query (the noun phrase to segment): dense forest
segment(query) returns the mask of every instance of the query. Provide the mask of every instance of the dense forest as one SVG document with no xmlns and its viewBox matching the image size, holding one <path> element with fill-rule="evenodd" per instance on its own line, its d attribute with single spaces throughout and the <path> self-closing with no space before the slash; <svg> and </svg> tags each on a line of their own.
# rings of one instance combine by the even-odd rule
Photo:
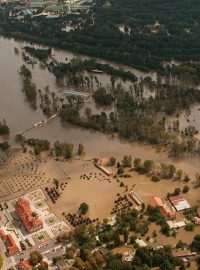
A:
<svg viewBox="0 0 200 270">
<path fill-rule="evenodd" d="M 96 5 L 94 5 L 88 14 L 81 13 L 78 15 L 65 14 L 56 19 L 45 19 L 44 17 L 26 18 L 22 21 L 12 20 L 7 16 L 9 9 L 1 10 L 0 19 L 0 24 L 3 34 L 12 35 L 19 38 L 25 38 L 34 41 L 39 41 L 43 43 L 65 49 L 69 49 L 76 52 L 107 59 L 132 66 L 144 70 L 156 70 L 163 73 L 163 62 L 174 59 L 180 61 L 200 61 L 200 55 L 199 51 L 200 43 L 200 19 L 199 15 L 200 11 L 200 2 L 196 0 L 138 0 L 111 0 L 109 5 L 105 5 L 106 0 L 96 0 Z M 63 25 L 70 22 L 76 28 L 69 32 L 62 31 Z M 119 25 L 123 25 L 124 30 L 120 32 Z"/>
</svg>

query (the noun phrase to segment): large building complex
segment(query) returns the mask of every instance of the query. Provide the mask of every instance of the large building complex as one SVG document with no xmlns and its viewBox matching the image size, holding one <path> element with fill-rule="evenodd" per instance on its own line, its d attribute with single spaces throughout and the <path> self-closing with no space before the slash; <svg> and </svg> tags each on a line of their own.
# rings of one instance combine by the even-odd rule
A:
<svg viewBox="0 0 200 270">
<path fill-rule="evenodd" d="M 19 198 L 15 205 L 15 209 L 23 224 L 27 232 L 31 233 L 39 230 L 43 228 L 43 224 L 42 220 L 38 218 L 36 214 L 31 211 L 29 201 L 26 200 L 22 198 Z"/>
</svg>

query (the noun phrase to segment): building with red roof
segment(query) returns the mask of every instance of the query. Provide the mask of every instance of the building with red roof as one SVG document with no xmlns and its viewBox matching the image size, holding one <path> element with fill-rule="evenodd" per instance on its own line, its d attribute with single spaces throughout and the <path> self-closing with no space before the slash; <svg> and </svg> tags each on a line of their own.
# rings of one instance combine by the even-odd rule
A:
<svg viewBox="0 0 200 270">
<path fill-rule="evenodd" d="M 39 230 L 43 228 L 43 224 L 42 220 L 38 218 L 36 214 L 34 214 L 31 210 L 29 201 L 26 200 L 22 198 L 19 198 L 15 205 L 15 209 L 23 224 L 27 232 L 31 233 Z"/>
<path fill-rule="evenodd" d="M 22 260 L 24 261 L 20 261 L 17 265 L 16 268 L 19 270 L 31 270 L 32 268 L 28 260 Z"/>
<path fill-rule="evenodd" d="M 163 202 L 161 198 L 157 197 L 152 197 L 149 203 L 151 207 L 155 208 L 156 207 L 161 207 L 163 204 Z"/>
<path fill-rule="evenodd" d="M 106 157 L 102 157 L 98 158 L 98 159 L 96 163 L 100 166 L 107 166 L 109 163 L 109 159 Z"/>
<path fill-rule="evenodd" d="M 171 219 L 175 219 L 176 217 L 176 212 L 171 210 L 170 209 L 162 200 L 161 198 L 157 197 L 152 197 L 149 203 L 151 207 L 156 208 L 154 207 L 158 207 L 160 211 L 160 212 L 167 220 Z"/>
<path fill-rule="evenodd" d="M 7 252 L 9 256 L 12 256 L 20 252 L 20 251 L 13 238 L 12 235 L 8 234 L 6 235 L 3 230 L 0 230 L 0 237 L 2 240 L 6 248 Z"/>
</svg>

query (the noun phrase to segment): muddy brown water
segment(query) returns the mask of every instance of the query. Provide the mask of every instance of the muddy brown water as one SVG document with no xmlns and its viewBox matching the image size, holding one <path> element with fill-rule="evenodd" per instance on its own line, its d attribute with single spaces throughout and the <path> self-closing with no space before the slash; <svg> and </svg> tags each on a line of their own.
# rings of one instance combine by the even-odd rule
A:
<svg viewBox="0 0 200 270">
<path fill-rule="evenodd" d="M 52 143 L 56 140 L 72 142 L 76 145 L 80 142 L 84 144 L 88 158 L 104 155 L 111 156 L 121 159 L 123 155 L 130 154 L 134 157 L 140 157 L 143 159 L 152 159 L 157 162 L 174 162 L 177 166 L 194 175 L 199 169 L 199 158 L 193 157 L 176 160 L 171 159 L 166 151 L 157 152 L 155 148 L 142 144 L 124 142 L 115 137 L 111 137 L 100 133 L 82 129 L 68 124 L 61 124 L 58 118 L 56 118 L 44 127 L 40 128 L 34 129 L 26 133 L 26 137 L 44 138 L 49 139 Z M 10 39 L 0 37 L 0 119 L 5 118 L 11 130 L 11 141 L 17 133 L 32 126 L 34 124 L 46 118 L 45 117 L 40 109 L 33 110 L 25 99 L 24 95 L 21 90 L 21 83 L 19 75 L 17 71 L 22 64 L 24 63 L 20 54 L 18 56 L 14 51 L 14 47 L 21 49 L 28 43 L 20 42 Z M 57 85 L 54 76 L 47 71 L 49 70 L 42 70 L 37 62 L 32 69 L 30 64 L 29 66 L 32 72 L 33 82 L 37 84 L 37 88 L 43 89 L 48 84 L 50 88 L 50 91 L 59 92 L 63 91 L 62 87 Z M 52 53 L 58 61 L 64 61 L 67 57 L 68 61 L 74 57 L 72 53 L 54 49 Z M 137 71 L 136 76 L 144 76 L 144 73 Z"/>
</svg>

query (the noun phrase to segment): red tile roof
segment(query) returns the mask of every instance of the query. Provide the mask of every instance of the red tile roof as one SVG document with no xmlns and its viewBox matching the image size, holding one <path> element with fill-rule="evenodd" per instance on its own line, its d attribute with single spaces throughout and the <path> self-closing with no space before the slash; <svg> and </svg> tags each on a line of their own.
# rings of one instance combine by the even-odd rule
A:
<svg viewBox="0 0 200 270">
<path fill-rule="evenodd" d="M 5 246 L 6 246 L 6 249 L 9 255 L 10 256 L 16 255 L 15 254 L 20 252 L 20 251 L 13 238 L 10 234 L 7 234 L 7 235 L 2 231 L 4 230 L 0 230 L 0 236 L 3 241 Z"/>
<path fill-rule="evenodd" d="M 167 219 L 175 219 L 176 217 L 176 213 L 174 211 L 170 210 L 168 206 L 165 204 L 164 203 L 161 198 L 157 197 L 152 197 L 149 203 L 151 207 L 158 207 L 162 215 Z"/>
<path fill-rule="evenodd" d="M 97 164 L 101 166 L 105 166 L 109 164 L 109 159 L 106 157 L 102 157 L 97 160 Z"/>
<path fill-rule="evenodd" d="M 20 261 L 17 266 L 21 269 L 24 270 L 30 270 L 31 269 L 31 265 L 30 265 L 29 261 L 25 260 L 21 261 Z"/>
<path fill-rule="evenodd" d="M 34 216 L 34 215 L 30 208 L 30 202 L 26 200 L 21 198 L 19 198 L 15 205 L 15 209 L 22 222 L 25 227 L 25 229 L 29 232 L 31 232 L 39 230 L 43 228 L 43 223 L 41 219 L 37 218 L 37 216 Z"/>
<path fill-rule="evenodd" d="M 183 199 L 183 197 L 179 195 L 175 196 L 171 196 L 170 198 L 170 201 L 175 204 L 176 202 L 184 200 Z"/>
<path fill-rule="evenodd" d="M 152 197 L 149 203 L 152 207 L 161 207 L 163 205 L 163 201 L 158 197 Z"/>
</svg>

